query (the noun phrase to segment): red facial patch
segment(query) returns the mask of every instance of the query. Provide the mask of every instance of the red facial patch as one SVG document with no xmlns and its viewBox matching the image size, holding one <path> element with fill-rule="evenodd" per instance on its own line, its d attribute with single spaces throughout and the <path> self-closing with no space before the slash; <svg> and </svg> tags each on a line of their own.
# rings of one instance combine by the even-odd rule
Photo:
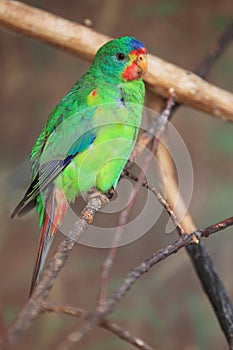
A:
<svg viewBox="0 0 233 350">
<path fill-rule="evenodd" d="M 130 66 L 126 67 L 127 68 L 123 71 L 122 76 L 125 80 L 130 81 L 128 80 L 133 80 L 137 78 L 138 78 L 138 70 L 137 66 L 135 62 L 133 62 Z"/>
<path fill-rule="evenodd" d="M 138 68 L 134 60 L 132 63 L 132 64 L 127 67 L 126 68 L 123 72 L 122 75 L 123 78 L 128 81 L 131 80 L 137 79 L 139 76 L 138 72 Z M 130 56 L 135 58 L 136 59 L 139 55 L 143 54 L 144 56 L 146 53 L 146 48 L 139 48 L 141 49 L 136 49 L 131 51 L 130 54 Z"/>
</svg>

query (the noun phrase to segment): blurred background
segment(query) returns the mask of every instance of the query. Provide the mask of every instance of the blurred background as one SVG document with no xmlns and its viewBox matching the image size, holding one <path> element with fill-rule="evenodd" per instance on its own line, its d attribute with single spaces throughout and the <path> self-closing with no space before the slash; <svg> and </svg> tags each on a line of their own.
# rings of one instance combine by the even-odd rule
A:
<svg viewBox="0 0 233 350">
<path fill-rule="evenodd" d="M 31 275 L 39 237 L 38 218 L 35 212 L 20 220 L 10 220 L 10 214 L 29 184 L 29 172 L 28 155 L 51 109 L 91 64 L 43 43 L 0 29 L 0 64 L 1 68 L 0 91 L 1 118 L 0 161 L 1 186 L 0 207 L 1 232 L 0 247 L 0 307 L 7 324 L 11 324 L 27 299 Z M 35 0 L 24 2 L 81 23 L 87 18 L 91 20 L 95 30 L 114 37 L 129 35 L 135 36 L 145 44 L 149 52 L 189 70 L 194 70 L 203 57 L 232 19 L 232 2 L 228 0 L 177 0 L 173 1 L 107 0 L 66 1 L 60 0 L 53 2 Z M 210 305 L 202 290 L 188 257 L 184 250 L 158 265 L 139 280 L 110 318 L 156 348 L 162 350 L 185 350 L 228 349 L 226 342 Z M 186 107 L 178 109 L 172 121 L 185 142 L 191 156 L 194 172 L 194 187 L 190 210 L 197 226 L 204 227 L 232 215 L 233 181 L 233 124 Z M 95 305 L 98 294 L 100 266 L 107 253 L 106 249 L 94 248 L 78 245 L 57 280 L 50 297 L 54 301 L 72 304 L 91 310 Z M 165 212 L 146 235 L 134 242 L 120 248 L 111 274 L 110 291 L 114 290 L 129 270 L 155 251 L 178 238 L 176 232 L 169 234 L 164 233 L 168 218 Z M 56 346 L 69 331 L 77 329 L 83 321 L 61 315 L 47 314 L 37 319 L 19 344 L 17 349 L 50 349 Z M 233 245 L 232 236 L 233 229 L 230 228 L 209 238 L 205 242 L 231 298 L 233 299 L 232 256 Z M 211 70 L 209 81 L 227 90 L 233 91 L 233 48 L 231 45 Z M 126 350 L 134 348 L 106 331 L 98 329 L 82 347 L 87 350 L 98 349 Z M 137 207 L 146 195 L 146 191 L 142 188 Z M 55 246 L 64 237 L 60 234 L 54 242 Z"/>
</svg>

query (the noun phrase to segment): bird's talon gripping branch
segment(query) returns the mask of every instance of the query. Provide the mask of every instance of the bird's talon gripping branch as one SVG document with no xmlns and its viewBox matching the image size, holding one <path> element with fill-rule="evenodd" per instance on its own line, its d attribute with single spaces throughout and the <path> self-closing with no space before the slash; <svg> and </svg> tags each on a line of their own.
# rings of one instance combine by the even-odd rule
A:
<svg viewBox="0 0 233 350">
<path fill-rule="evenodd" d="M 106 193 L 107 198 L 110 200 L 112 199 L 116 192 L 115 191 L 113 187 Z"/>
<path fill-rule="evenodd" d="M 105 205 L 107 204 L 109 200 L 107 196 L 103 193 L 99 191 L 96 188 L 95 191 L 91 193 L 89 192 L 87 197 L 87 201 L 89 204 L 89 206 L 92 206 L 92 201 L 99 200 L 100 200 L 101 203 L 99 204 L 101 205 L 102 202 L 104 206 Z"/>
</svg>

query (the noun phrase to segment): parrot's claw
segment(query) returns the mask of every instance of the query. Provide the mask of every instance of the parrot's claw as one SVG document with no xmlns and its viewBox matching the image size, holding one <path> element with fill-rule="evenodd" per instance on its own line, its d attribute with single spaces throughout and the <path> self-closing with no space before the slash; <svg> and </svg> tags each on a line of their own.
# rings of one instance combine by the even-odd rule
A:
<svg viewBox="0 0 233 350">
<path fill-rule="evenodd" d="M 115 194 L 116 193 L 114 188 L 112 187 L 106 194 L 107 197 L 110 201 L 112 198 Z"/>
<path fill-rule="evenodd" d="M 88 203 L 91 199 L 100 198 L 100 199 L 102 203 L 106 203 L 106 205 L 109 200 L 108 195 L 103 193 L 100 191 L 99 191 L 94 187 L 92 187 L 88 192 L 87 198 L 86 199 Z"/>
</svg>

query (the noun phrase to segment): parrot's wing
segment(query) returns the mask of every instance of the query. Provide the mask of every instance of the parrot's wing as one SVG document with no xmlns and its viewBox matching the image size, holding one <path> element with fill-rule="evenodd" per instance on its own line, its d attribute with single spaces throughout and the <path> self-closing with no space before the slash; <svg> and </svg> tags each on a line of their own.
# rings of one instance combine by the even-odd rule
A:
<svg viewBox="0 0 233 350">
<path fill-rule="evenodd" d="M 87 113 L 85 109 L 73 115 L 66 119 L 57 127 L 53 131 L 43 146 L 39 162 L 37 157 L 37 172 L 24 197 L 17 206 L 12 214 L 12 218 L 16 215 L 21 216 L 25 214 L 35 206 L 36 206 L 36 196 L 49 185 L 63 170 L 72 160 L 77 154 L 84 151 L 93 143 L 96 136 L 94 127 L 92 126 L 91 113 L 93 116 L 94 108 L 91 109 L 88 109 Z"/>
<path fill-rule="evenodd" d="M 86 100 L 88 95 L 93 88 L 91 82 L 92 81 L 86 81 L 85 76 L 78 80 L 78 81 L 66 95 L 54 108 L 51 112 L 46 123 L 35 144 L 32 150 L 30 155 L 31 171 L 31 176 L 32 180 L 34 180 L 41 166 L 41 156 L 48 141 L 50 138 L 50 144 L 53 140 L 54 144 L 54 148 L 59 147 L 57 140 L 56 142 L 55 131 L 58 130 L 65 132 L 61 135 L 64 139 L 69 137 L 69 135 L 72 131 L 68 124 L 65 124 L 67 128 L 66 131 L 64 126 L 61 130 L 61 127 L 65 121 L 71 120 L 71 124 L 73 125 L 73 131 L 77 131 L 77 128 L 81 127 L 81 130 L 85 128 L 85 123 L 80 123 L 80 119 L 82 119 L 83 114 L 78 111 L 87 109 L 91 118 L 91 114 L 86 107 Z M 72 119 L 77 125 L 72 124 Z M 53 139 L 50 136 L 53 135 Z M 84 113 L 86 114 L 86 110 Z"/>
<path fill-rule="evenodd" d="M 24 196 L 17 206 L 14 210 L 11 216 L 12 218 L 16 216 L 22 216 L 32 209 L 36 206 L 36 198 L 39 193 L 44 189 L 59 175 L 66 165 L 68 165 L 72 158 L 70 157 L 62 161 L 63 160 L 55 160 L 50 162 L 43 167 L 45 168 L 41 170 L 40 174 L 38 173 L 34 180 L 30 185 Z"/>
</svg>

